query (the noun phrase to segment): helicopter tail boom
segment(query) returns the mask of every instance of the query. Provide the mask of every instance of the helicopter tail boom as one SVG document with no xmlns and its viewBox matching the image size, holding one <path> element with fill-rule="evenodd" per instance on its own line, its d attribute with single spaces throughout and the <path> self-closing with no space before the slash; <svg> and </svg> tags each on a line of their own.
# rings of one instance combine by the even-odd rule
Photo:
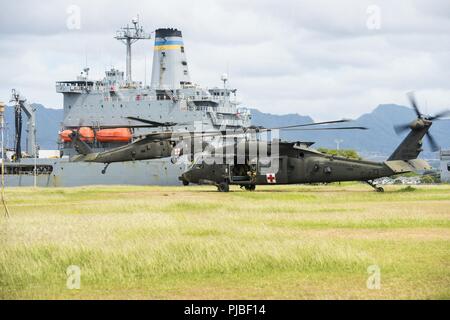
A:
<svg viewBox="0 0 450 320">
<path fill-rule="evenodd" d="M 422 150 L 422 141 L 423 137 L 427 134 L 430 127 L 432 123 L 429 121 L 418 119 L 411 126 L 411 131 L 406 137 L 400 144 L 393 153 L 388 159 L 388 161 L 395 160 L 409 160 L 416 159 Z"/>
<path fill-rule="evenodd" d="M 407 160 L 416 159 L 422 150 L 422 140 L 425 136 L 430 144 L 431 151 L 435 152 L 440 149 L 438 144 L 429 131 L 429 130 L 432 125 L 434 120 L 438 120 L 450 115 L 450 110 L 446 110 L 438 113 L 432 116 L 422 114 L 419 109 L 413 93 L 408 94 L 412 106 L 418 118 L 411 123 L 407 123 L 394 126 L 395 133 L 399 134 L 409 129 L 411 130 L 407 136 L 388 159 L 388 161 L 393 160 Z"/>
<path fill-rule="evenodd" d="M 73 146 L 77 152 L 84 156 L 94 153 L 93 152 L 92 150 L 87 143 L 81 140 L 81 138 L 80 133 L 76 131 L 72 131 L 71 135 L 70 133 L 70 139 L 71 137 Z"/>
</svg>

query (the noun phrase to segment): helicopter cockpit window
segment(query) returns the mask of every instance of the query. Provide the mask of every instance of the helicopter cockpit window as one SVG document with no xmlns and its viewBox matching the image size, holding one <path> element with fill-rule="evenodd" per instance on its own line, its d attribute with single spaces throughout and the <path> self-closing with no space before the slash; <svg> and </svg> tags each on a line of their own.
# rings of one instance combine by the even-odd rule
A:
<svg viewBox="0 0 450 320">
<path fill-rule="evenodd" d="M 191 169 L 195 167 L 197 163 L 201 163 L 202 162 L 202 158 L 201 155 L 196 155 L 189 165 L 188 164 L 188 169 Z"/>
</svg>

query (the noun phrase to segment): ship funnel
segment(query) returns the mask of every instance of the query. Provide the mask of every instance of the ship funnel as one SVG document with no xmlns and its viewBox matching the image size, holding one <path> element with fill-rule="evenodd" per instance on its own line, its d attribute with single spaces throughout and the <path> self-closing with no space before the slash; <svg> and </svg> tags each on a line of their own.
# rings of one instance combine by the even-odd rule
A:
<svg viewBox="0 0 450 320">
<path fill-rule="evenodd" d="M 190 79 L 181 31 L 176 29 L 168 28 L 163 28 L 155 30 L 155 40 L 152 73 L 151 84 L 152 88 L 159 89 L 170 90 L 179 88 L 184 84 L 190 84 Z"/>
</svg>

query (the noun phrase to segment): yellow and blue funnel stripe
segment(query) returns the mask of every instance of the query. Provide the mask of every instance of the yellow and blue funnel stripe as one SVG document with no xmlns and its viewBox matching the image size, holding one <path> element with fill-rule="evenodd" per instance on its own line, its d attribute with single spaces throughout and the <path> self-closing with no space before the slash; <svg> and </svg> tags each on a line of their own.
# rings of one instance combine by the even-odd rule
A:
<svg viewBox="0 0 450 320">
<path fill-rule="evenodd" d="M 183 46 L 183 41 L 181 40 L 156 40 L 155 43 L 154 50 L 156 51 L 167 50 L 178 49 Z"/>
</svg>

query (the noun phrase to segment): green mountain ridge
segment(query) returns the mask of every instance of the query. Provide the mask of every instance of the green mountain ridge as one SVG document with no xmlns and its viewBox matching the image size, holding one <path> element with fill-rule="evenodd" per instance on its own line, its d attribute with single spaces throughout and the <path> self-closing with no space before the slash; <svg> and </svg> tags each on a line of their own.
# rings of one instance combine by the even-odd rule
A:
<svg viewBox="0 0 450 320">
<path fill-rule="evenodd" d="M 394 104 L 381 104 L 372 111 L 364 114 L 353 121 L 348 123 L 333 125 L 333 127 L 346 126 L 363 126 L 368 128 L 368 130 L 354 130 L 306 131 L 281 131 L 281 137 L 283 140 L 294 141 L 315 141 L 314 147 L 336 148 L 336 144 L 335 140 L 343 140 L 340 144 L 340 148 L 354 149 L 366 153 L 377 153 L 386 155 L 391 154 L 407 133 L 400 136 L 396 134 L 393 128 L 395 124 L 401 124 L 409 122 L 415 119 L 415 114 L 411 108 Z M 307 116 L 302 116 L 297 114 L 283 115 L 276 115 L 259 112 L 258 110 L 252 108 L 252 122 L 256 125 L 270 126 L 270 123 L 275 123 L 271 126 L 277 126 L 288 125 L 296 123 L 305 123 L 312 122 L 312 118 Z M 444 120 L 435 121 L 430 131 L 436 140 L 443 149 L 450 149 L 450 119 L 442 119 Z M 427 140 L 425 138 L 424 147 L 425 152 L 430 150 Z"/>
<path fill-rule="evenodd" d="M 415 115 L 411 108 L 393 104 L 381 104 L 371 112 L 363 114 L 352 122 L 332 126 L 367 126 L 369 130 L 358 130 L 304 131 L 282 131 L 280 136 L 283 140 L 294 141 L 308 141 L 315 142 L 314 147 L 336 148 L 336 139 L 342 140 L 340 148 L 354 149 L 364 153 L 376 153 L 386 155 L 390 154 L 404 137 L 396 134 L 393 129 L 394 124 L 405 123 L 414 119 Z M 63 118 L 63 110 L 47 108 L 40 104 L 32 104 L 36 109 L 37 142 L 41 149 L 57 149 L 58 134 Z M 311 117 L 297 114 L 291 114 L 279 115 L 262 112 L 256 109 L 251 109 L 252 115 L 252 124 L 267 127 L 276 127 L 314 122 Z M 450 119 L 444 119 L 434 123 L 430 131 L 443 149 L 450 149 Z M 6 129 L 6 145 L 12 148 L 14 139 L 14 117 L 13 108 L 8 106 L 5 113 Z M 23 114 L 23 129 L 22 138 L 24 142 L 26 134 L 26 118 Z M 429 150 L 428 143 L 425 139 L 424 147 L 425 151 Z"/>
</svg>

